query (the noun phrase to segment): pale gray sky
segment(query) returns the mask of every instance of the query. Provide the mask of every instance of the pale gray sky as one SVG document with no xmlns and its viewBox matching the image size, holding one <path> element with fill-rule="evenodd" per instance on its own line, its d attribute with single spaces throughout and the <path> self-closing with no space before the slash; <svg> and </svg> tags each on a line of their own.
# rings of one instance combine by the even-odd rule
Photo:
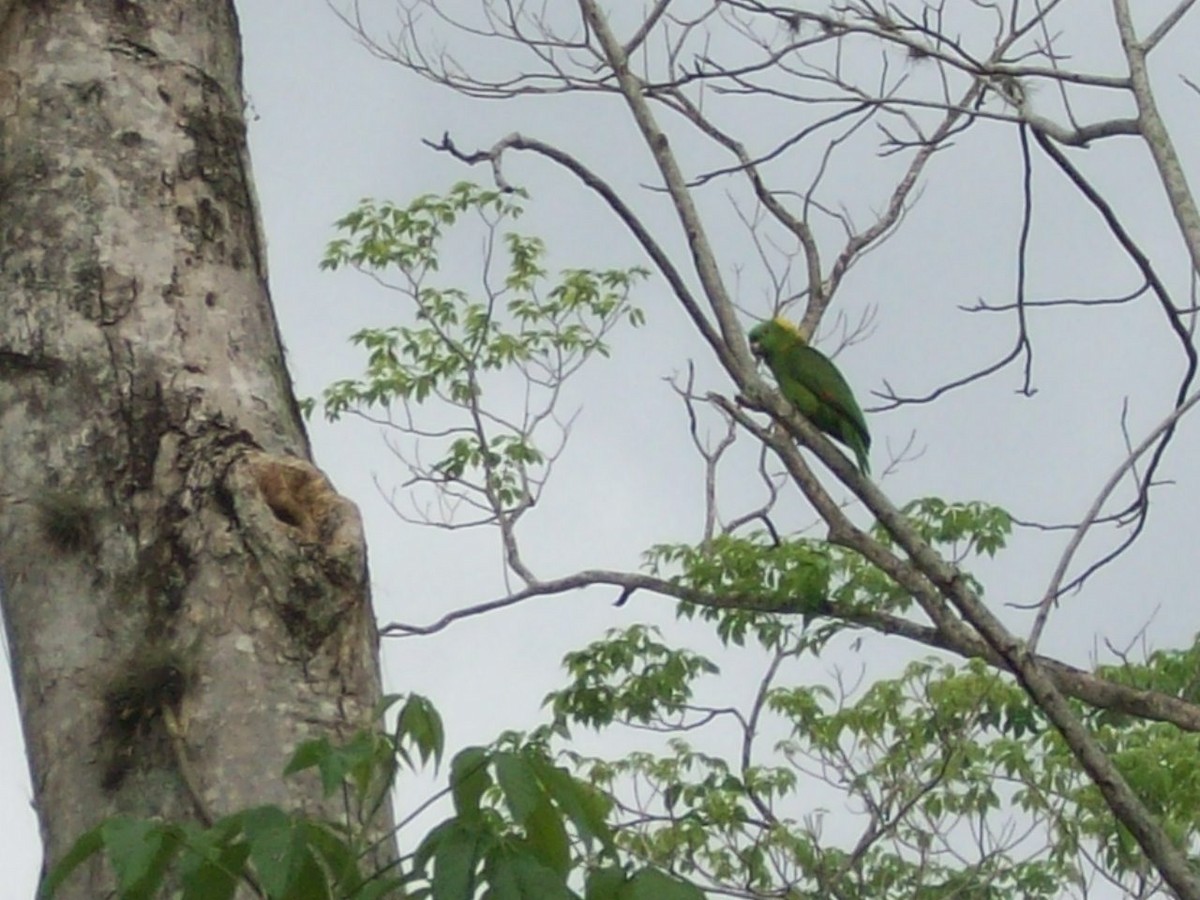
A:
<svg viewBox="0 0 1200 900">
<path fill-rule="evenodd" d="M 463 179 L 486 180 L 486 170 L 467 170 L 419 143 L 449 130 L 463 148 L 483 147 L 514 129 L 563 142 L 619 183 L 649 179 L 645 153 L 632 143 L 618 104 L 598 97 L 509 104 L 466 100 L 428 85 L 360 48 L 319 0 L 241 0 L 254 167 L 267 234 L 274 300 L 300 395 L 359 372 L 360 359 L 345 337 L 360 326 L 401 320 L 409 311 L 360 276 L 317 271 L 332 222 L 365 196 L 404 201 Z M 876 468 L 914 432 L 925 452 L 884 483 L 897 502 L 928 495 L 998 502 L 1020 517 L 1064 522 L 1080 515 L 1122 456 L 1121 412 L 1126 399 L 1134 440 L 1166 414 L 1183 364 L 1149 298 L 1133 304 L 1088 312 L 1049 310 L 1031 314 L 1036 396 L 1021 397 L 1019 366 L 935 402 L 871 416 Z M 867 407 L 885 379 L 903 394 L 924 392 L 1007 352 L 1016 333 L 1010 317 L 963 314 L 957 305 L 1010 302 L 1020 202 L 1016 133 L 1000 126 L 974 130 L 931 166 L 920 202 L 896 238 L 869 257 L 847 282 L 838 300 L 851 315 L 877 306 L 876 331 L 838 359 Z M 694 539 L 699 533 L 701 465 L 688 443 L 683 410 L 663 380 L 696 359 L 705 391 L 730 389 L 661 287 L 653 282 L 639 297 L 649 316 L 645 331 L 617 333 L 614 357 L 589 368 L 569 396 L 584 412 L 544 502 L 530 515 L 526 537 L 530 561 L 544 578 L 586 567 L 636 567 L 640 551 L 658 541 Z M 442 709 L 452 746 L 490 740 L 503 728 L 535 725 L 541 697 L 559 683 L 559 657 L 611 627 L 674 618 L 670 601 L 639 596 L 623 609 L 612 608 L 613 593 L 553 597 L 461 623 L 438 635 L 385 644 L 385 690 L 424 692 Z M 1200 608 L 1191 597 L 1200 484 L 1196 463 L 1200 424 L 1185 420 L 1160 474 L 1176 483 L 1156 492 L 1151 520 L 1137 548 L 1062 603 L 1044 646 L 1081 665 L 1104 639 L 1123 646 L 1145 625 L 1150 646 L 1178 646 L 1200 628 Z M 315 421 L 311 428 L 318 463 L 365 512 L 379 619 L 420 623 L 504 593 L 494 534 L 425 529 L 398 521 L 379 496 L 372 477 L 394 486 L 405 480 L 372 427 Z M 1030 296 L 1118 294 L 1137 286 L 1131 268 L 1103 237 L 1093 213 L 1039 160 Z M 623 265 L 643 261 L 606 212 L 565 177 L 521 159 L 507 173 L 534 193 L 524 230 L 544 233 L 559 264 Z M 1186 284 L 1187 268 L 1146 157 L 1131 141 L 1110 142 L 1075 157 L 1110 195 L 1132 229 L 1152 250 L 1174 289 Z M 31 896 L 41 859 L 10 688 L 5 690 L 1 757 L 12 762 L 0 784 L 0 807 L 8 811 L 8 840 L 0 843 L 0 863 L 14 896 Z M 993 606 L 1037 600 L 1067 536 L 1026 531 L 984 574 Z M 1194 147 L 1199 98 L 1167 73 L 1161 100 L 1181 146 Z M 921 653 L 898 641 L 868 636 L 862 654 L 821 661 L 854 669 L 866 657 L 892 665 Z M 1110 68 L 1115 39 L 1103 21 L 1071 43 L 1076 59 Z M 859 172 L 839 171 L 849 204 L 869 209 L 873 170 L 867 158 Z M 717 690 L 732 703 L 759 674 L 744 656 L 732 661 Z M 739 511 L 738 492 L 758 498 L 751 457 L 746 472 L 724 471 L 729 515 Z M 1200 17 L 1192 16 L 1163 55 L 1200 45 Z M 672 635 L 708 649 L 713 644 L 698 626 L 680 626 Z M 423 797 L 428 785 L 415 781 L 401 792 L 401 811 Z M 765 315 L 760 285 L 746 284 L 746 307 Z M 745 240 L 731 221 L 729 245 Z"/>
</svg>

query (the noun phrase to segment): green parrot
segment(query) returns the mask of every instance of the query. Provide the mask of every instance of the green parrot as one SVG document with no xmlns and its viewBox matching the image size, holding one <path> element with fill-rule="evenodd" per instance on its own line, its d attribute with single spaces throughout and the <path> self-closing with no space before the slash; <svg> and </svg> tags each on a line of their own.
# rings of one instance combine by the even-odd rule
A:
<svg viewBox="0 0 1200 900">
<path fill-rule="evenodd" d="M 765 360 L 786 399 L 818 429 L 850 448 L 856 456 L 860 470 L 865 474 L 869 473 L 868 455 L 871 439 L 861 410 L 843 376 L 827 357 L 809 345 L 797 327 L 783 317 L 757 324 L 749 333 L 750 348 L 756 357 Z"/>
</svg>

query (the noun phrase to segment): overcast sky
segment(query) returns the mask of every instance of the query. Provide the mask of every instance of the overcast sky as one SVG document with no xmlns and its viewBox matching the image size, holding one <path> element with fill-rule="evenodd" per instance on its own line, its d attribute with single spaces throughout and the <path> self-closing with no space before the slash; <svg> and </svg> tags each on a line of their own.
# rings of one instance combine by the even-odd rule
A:
<svg viewBox="0 0 1200 900">
<path fill-rule="evenodd" d="M 345 338 L 360 326 L 402 321 L 410 312 L 360 275 L 317 271 L 334 220 L 365 196 L 402 201 L 463 179 L 487 179 L 420 145 L 448 131 L 469 150 L 516 130 L 562 142 L 622 185 L 649 179 L 645 153 L 633 143 L 619 106 L 600 97 L 507 105 L 458 98 L 368 54 L 317 0 L 241 0 L 253 164 L 265 221 L 274 300 L 299 395 L 314 395 L 334 379 L 357 375 L 361 360 Z M 1078 518 L 1123 454 L 1121 418 L 1125 402 L 1134 442 L 1167 413 L 1183 364 L 1150 300 L 1098 311 L 1050 310 L 1031 315 L 1036 395 L 1022 396 L 1019 366 L 930 404 L 870 415 L 876 469 L 914 434 L 923 453 L 883 482 L 897 503 L 928 495 L 996 502 L 1023 518 L 1058 522 Z M 1011 302 L 1020 201 L 1015 132 L 997 127 L 975 129 L 929 168 L 920 202 L 896 238 L 871 256 L 847 282 L 838 302 L 850 317 L 875 309 L 874 332 L 839 356 L 839 364 L 868 408 L 886 379 L 899 393 L 921 394 L 1004 354 L 1016 336 L 1010 316 L 964 314 L 958 305 Z M 636 568 L 639 553 L 655 542 L 699 537 L 703 468 L 689 444 L 684 411 L 664 380 L 696 361 L 703 391 L 730 389 L 660 284 L 652 281 L 638 297 L 650 320 L 644 331 L 617 333 L 613 358 L 591 366 L 567 394 L 582 413 L 559 470 L 524 533 L 530 563 L 541 577 L 556 577 L 584 567 Z M 613 627 L 674 618 L 669 601 L 640 596 L 619 610 L 610 591 L 550 598 L 465 622 L 432 637 L 389 641 L 385 647 L 385 690 L 424 692 L 442 709 L 452 746 L 491 740 L 501 729 L 536 725 L 542 696 L 560 683 L 559 657 Z M 313 422 L 316 461 L 365 513 L 379 620 L 429 623 L 448 611 L 503 595 L 498 544 L 493 533 L 434 530 L 400 522 L 379 495 L 375 482 L 398 487 L 407 477 L 370 426 Z M 1144 629 L 1148 647 L 1178 646 L 1196 633 L 1200 615 L 1194 594 L 1198 424 L 1186 419 L 1160 474 L 1175 483 L 1157 492 L 1150 524 L 1136 548 L 1062 603 L 1043 646 L 1085 666 L 1106 639 L 1122 647 Z M 1030 275 L 1030 297 L 1115 295 L 1136 287 L 1137 279 L 1102 234 L 1095 216 L 1040 162 Z M 534 193 L 523 229 L 546 236 L 556 265 L 619 265 L 643 262 L 630 241 L 591 197 L 546 167 L 521 159 L 508 174 Z M 1152 248 L 1175 290 L 1186 285 L 1187 267 L 1146 159 L 1132 141 L 1110 142 L 1074 157 L 1106 189 L 1137 235 Z M 14 896 L 31 896 L 41 861 L 11 689 L 4 689 L 2 808 L 9 811 L 8 841 L 0 842 L 0 863 Z M 996 563 L 982 570 L 993 607 L 1038 600 L 1067 535 L 1025 531 Z M 1164 68 L 1162 101 L 1180 146 L 1193 147 L 1198 98 Z M 1115 71 L 1113 29 L 1101 17 L 1070 37 L 1074 63 Z M 820 663 L 855 670 L 866 657 L 892 664 L 921 653 L 897 641 L 868 635 L 862 651 Z M 743 472 L 723 471 L 723 497 L 731 516 L 761 499 L 750 454 Z M 876 171 L 868 159 L 837 172 L 847 205 L 870 209 Z M 739 657 L 715 689 L 727 702 L 735 702 L 760 674 L 754 660 Z M 1200 46 L 1200 16 L 1192 16 L 1163 53 Z M 762 284 L 747 275 L 743 303 L 756 315 L 769 313 Z M 401 810 L 418 802 L 428 787 L 416 782 L 401 794 Z M 675 630 L 681 641 L 712 647 L 701 628 Z M 473 260 L 463 257 L 447 267 L 469 279 Z M 723 235 L 734 248 L 745 238 L 732 220 Z M 1097 102 L 1087 113 L 1131 112 Z"/>
</svg>

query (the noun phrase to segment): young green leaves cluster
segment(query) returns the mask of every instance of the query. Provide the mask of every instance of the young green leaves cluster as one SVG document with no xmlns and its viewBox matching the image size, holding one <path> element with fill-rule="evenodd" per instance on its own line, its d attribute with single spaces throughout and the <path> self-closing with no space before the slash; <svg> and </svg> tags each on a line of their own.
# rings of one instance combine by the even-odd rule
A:
<svg viewBox="0 0 1200 900">
<path fill-rule="evenodd" d="M 702 679 L 717 672 L 714 663 L 694 650 L 672 648 L 643 625 L 616 631 L 565 659 L 571 682 L 547 698 L 558 728 L 629 726 L 671 734 L 664 749 L 605 760 L 571 755 L 587 779 L 625 799 L 626 822 L 618 831 L 618 844 L 638 858 L 708 885 L 771 894 L 783 886 L 811 896 L 950 897 L 996 884 L 1006 896 L 1055 896 L 1075 861 L 1005 851 L 975 867 L 935 843 L 958 827 L 976 827 L 999 807 L 997 778 L 1014 747 L 1026 745 L 1045 729 L 1018 686 L 979 663 L 960 668 L 931 661 L 916 662 L 897 678 L 880 680 L 854 698 L 821 684 L 796 683 L 791 661 L 815 656 L 827 642 L 865 616 L 906 610 L 912 601 L 890 578 L 854 553 L 822 541 L 763 533 L 721 536 L 697 546 L 660 544 L 646 554 L 647 567 L 696 599 L 680 604 L 680 615 L 711 620 L 724 644 L 760 646 L 772 661 L 756 695 L 737 705 L 708 706 Z M 1011 522 L 1002 509 L 934 500 L 915 501 L 906 511 L 922 534 L 956 558 L 995 554 L 1006 541 Z M 812 772 L 824 772 L 837 788 L 879 816 L 880 835 L 856 853 L 829 840 L 797 814 L 811 810 Z M 737 723 L 743 748 L 740 762 L 699 750 L 690 741 L 715 722 Z M 759 745 L 763 733 L 779 736 L 773 747 Z"/>
<path fill-rule="evenodd" d="M 324 413 L 332 420 L 349 413 L 387 416 L 390 423 L 424 440 L 422 458 L 428 458 L 428 444 L 435 444 L 437 461 L 417 472 L 418 480 L 455 485 L 485 509 L 511 510 L 526 504 L 550 453 L 534 441 L 536 428 L 552 421 L 562 384 L 593 356 L 608 356 L 607 333 L 621 321 L 640 326 L 644 315 L 630 300 L 631 289 L 648 274 L 644 268 L 610 269 L 566 268 L 552 276 L 546 265 L 547 249 L 542 241 L 504 228 L 521 215 L 522 192 L 503 193 L 460 182 L 444 195 L 423 195 L 404 207 L 367 200 L 336 223 L 343 235 L 329 244 L 321 267 L 332 270 L 353 265 L 405 297 L 408 323 L 359 330 L 350 338 L 367 353 L 364 374 L 333 383 L 323 394 Z M 455 226 L 472 226 L 483 233 L 480 286 L 471 292 L 447 282 L 438 272 L 444 241 Z M 440 424 L 426 432 L 415 418 L 414 407 L 441 400 L 431 414 Z M 521 394 L 524 406 L 507 412 L 497 394 Z M 448 409 L 459 412 L 450 430 L 441 426 Z M 524 380 L 524 389 L 512 391 L 514 374 Z"/>
<path fill-rule="evenodd" d="M 704 656 L 685 650 L 673 650 L 659 640 L 661 633 L 650 626 L 636 625 L 622 630 L 610 629 L 603 639 L 564 656 L 564 664 L 573 681 L 568 688 L 548 695 L 545 702 L 551 709 L 557 724 L 574 723 L 596 728 L 606 727 L 616 721 L 655 724 L 667 717 L 676 718 L 692 697 L 692 681 L 704 674 L 717 674 L 718 668 Z"/>
<path fill-rule="evenodd" d="M 1076 857 L 998 845 L 983 859 L 968 863 L 954 846 L 954 834 L 980 828 L 1027 782 L 1026 791 L 1047 791 L 1049 783 L 1027 756 L 1029 743 L 1049 731 L 1018 686 L 979 662 L 960 667 L 933 660 L 915 661 L 899 677 L 879 680 L 853 699 L 822 686 L 769 677 L 750 703 L 715 708 L 704 705 L 699 680 L 716 668 L 692 651 L 671 649 L 636 627 L 611 635 L 567 660 L 572 682 L 548 698 L 561 731 L 571 726 L 648 725 L 671 735 L 660 752 L 637 751 L 609 761 L 571 754 L 579 770 L 598 787 L 625 796 L 626 822 L 617 832 L 618 845 L 639 860 L 715 886 L 736 886 L 767 896 L 785 884 L 804 896 L 954 897 L 993 888 L 997 897 L 1054 897 L 1077 875 Z M 872 812 L 879 835 L 854 852 L 823 835 L 807 817 L 825 782 Z M 697 750 L 690 737 L 717 719 L 739 722 L 745 742 L 741 761 Z M 1023 807 L 1047 832 L 1057 827 L 1051 812 Z M 762 732 L 782 735 L 770 749 L 754 744 Z M 1076 771 L 1065 757 L 1057 778 Z"/>
<path fill-rule="evenodd" d="M 657 546 L 646 557 L 654 573 L 710 598 L 712 605 L 681 603 L 681 614 L 713 620 L 724 643 L 756 644 L 769 651 L 768 673 L 755 695 L 739 703 L 708 706 L 703 679 L 717 671 L 713 662 L 693 650 L 672 648 L 641 625 L 615 632 L 566 659 L 571 682 L 548 698 L 558 728 L 630 726 L 669 734 L 664 748 L 605 760 L 573 754 L 580 773 L 620 798 L 627 817 L 616 839 L 633 856 L 706 884 L 769 894 L 786 885 L 798 895 L 896 898 L 973 896 L 1060 897 L 1095 867 L 1116 885 L 1137 886 L 1147 873 L 1143 855 L 1129 832 L 1114 822 L 1111 811 L 1054 728 L 1012 678 L 979 660 L 956 664 L 932 658 L 911 662 L 901 673 L 857 690 L 806 682 L 790 661 L 814 656 L 829 639 L 855 623 L 839 620 L 839 613 L 901 613 L 911 605 L 897 585 L 858 556 L 818 541 L 756 535 L 720 538 L 701 546 Z M 1179 846 L 1200 854 L 1200 737 L 1175 726 L 1076 705 L 1106 750 Z M 1005 546 L 1012 523 L 1006 512 L 983 504 L 924 499 L 905 509 L 920 534 L 958 561 L 991 556 Z M 1117 682 L 1191 699 L 1200 695 L 1200 641 L 1186 650 L 1153 652 L 1145 663 L 1102 668 L 1098 674 Z M 809 818 L 813 792 L 828 788 L 869 812 L 863 835 L 849 845 L 829 839 Z M 741 762 L 695 749 L 710 722 L 736 722 L 744 739 Z M 966 857 L 955 835 L 986 835 L 978 855 Z M 762 734 L 777 735 L 773 746 L 763 746 Z"/>
<path fill-rule="evenodd" d="M 813 649 L 848 624 L 838 619 L 838 613 L 905 612 L 912 604 L 912 597 L 883 572 L 856 553 L 820 540 L 801 538 L 781 539 L 772 532 L 759 531 L 741 535 L 721 535 L 700 545 L 676 544 L 655 545 L 643 557 L 648 572 L 709 600 L 681 603 L 680 615 L 713 621 L 723 642 L 742 646 L 751 634 L 764 649 L 775 650 L 796 637 L 796 614 L 803 630 L 814 617 L 825 617 L 826 623 L 807 637 Z M 956 560 L 983 555 L 990 558 L 1004 546 L 1011 529 L 1011 519 L 1005 511 L 980 503 L 950 503 L 934 497 L 911 502 L 903 510 L 923 538 Z M 890 543 L 886 532 L 877 525 L 871 535 L 885 544 Z"/>
</svg>

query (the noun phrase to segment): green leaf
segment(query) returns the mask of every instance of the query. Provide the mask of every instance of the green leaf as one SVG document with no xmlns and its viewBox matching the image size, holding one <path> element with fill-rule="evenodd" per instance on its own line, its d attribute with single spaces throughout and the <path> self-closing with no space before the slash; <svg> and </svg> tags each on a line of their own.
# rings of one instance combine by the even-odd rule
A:
<svg viewBox="0 0 1200 900">
<path fill-rule="evenodd" d="M 293 844 L 292 873 L 285 894 L 279 896 L 279 900 L 332 900 L 333 895 L 331 891 L 328 876 L 308 847 L 295 840 Z M 301 837 L 298 829 L 295 833 L 296 838 Z"/>
<path fill-rule="evenodd" d="M 358 887 L 362 880 L 358 867 L 358 858 L 354 849 L 348 844 L 339 831 L 324 822 L 308 820 L 301 820 L 298 824 L 303 833 L 304 842 L 321 861 L 326 869 L 332 876 L 333 883 L 341 893 L 349 894 Z"/>
<path fill-rule="evenodd" d="M 416 892 L 405 892 L 404 887 L 405 883 L 404 879 L 397 877 L 377 877 L 358 888 L 350 895 L 351 900 L 400 900 L 405 897 L 409 900 L 419 900 L 420 893 Z"/>
<path fill-rule="evenodd" d="M 576 778 L 564 769 L 541 759 L 531 759 L 540 780 L 555 803 L 569 818 L 586 847 L 590 848 L 593 842 L 598 840 L 607 852 L 615 854 L 616 850 L 612 831 L 607 822 L 612 800 L 596 788 Z"/>
<path fill-rule="evenodd" d="M 529 817 L 544 801 L 545 793 L 535 774 L 533 767 L 521 756 L 513 752 L 503 751 L 494 754 L 492 759 L 495 769 L 496 778 L 506 803 L 515 822 L 519 825 L 524 825 Z"/>
<path fill-rule="evenodd" d="M 103 827 L 105 823 L 102 824 L 82 834 L 43 880 L 39 894 L 45 900 L 49 900 L 77 867 L 104 847 Z"/>
<path fill-rule="evenodd" d="M 477 820 L 481 813 L 480 801 L 484 793 L 493 782 L 488 771 L 489 753 L 484 747 L 467 747 L 454 757 L 451 764 L 450 780 L 455 809 L 459 816 L 466 821 Z"/>
<path fill-rule="evenodd" d="M 102 824 L 101 829 L 109 861 L 117 877 L 117 883 L 123 900 L 139 900 L 154 897 L 158 892 L 171 859 L 181 847 L 177 829 L 157 822 L 115 816 Z"/>
<path fill-rule="evenodd" d="M 422 840 L 414 852 L 412 862 L 412 869 L 414 876 L 424 876 L 426 868 L 434 857 L 441 842 L 459 823 L 458 818 L 452 817 L 442 821 L 431 829 Z"/>
<path fill-rule="evenodd" d="M 373 785 L 382 781 L 384 791 L 390 786 L 395 769 L 394 745 L 385 734 L 362 728 L 345 744 L 334 752 L 341 759 L 337 768 L 354 784 L 356 798 L 360 804 L 364 803 Z"/>
<path fill-rule="evenodd" d="M 705 895 L 698 887 L 657 869 L 646 868 L 634 874 L 620 894 L 621 900 L 706 900 Z"/>
<path fill-rule="evenodd" d="M 490 856 L 484 875 L 489 887 L 488 900 L 578 900 L 578 896 L 567 887 L 562 876 L 547 868 L 532 856 L 519 852 L 508 851 L 495 853 Z"/>
<path fill-rule="evenodd" d="M 441 836 L 436 848 L 434 857 L 432 885 L 432 900 L 472 900 L 477 882 L 477 868 L 489 842 L 487 834 L 477 825 L 454 821 Z"/>
<path fill-rule="evenodd" d="M 303 856 L 307 854 L 302 835 L 295 826 L 293 820 L 276 806 L 261 806 L 247 811 L 241 815 L 242 828 L 249 844 L 249 857 L 257 878 L 270 897 L 281 898 L 288 896 L 292 883 L 303 863 Z"/>
<path fill-rule="evenodd" d="M 284 771 L 284 775 L 290 775 L 308 768 L 321 765 L 332 753 L 332 746 L 328 738 L 322 737 L 301 743 L 293 753 Z"/>
<path fill-rule="evenodd" d="M 562 815 L 550 802 L 546 795 L 542 795 L 541 800 L 525 821 L 526 836 L 529 847 L 541 864 L 565 879 L 570 869 L 570 843 Z"/>
<path fill-rule="evenodd" d="M 397 749 L 412 766 L 403 745 L 409 741 L 416 749 L 423 764 L 427 764 L 431 757 L 435 762 L 435 766 L 440 766 L 445 746 L 445 737 L 442 719 L 430 700 L 420 695 L 412 694 L 407 698 L 397 718 L 395 733 Z"/>
<path fill-rule="evenodd" d="M 241 881 L 241 874 L 250 849 L 244 844 L 226 846 L 214 859 L 197 859 L 190 863 L 181 864 L 180 880 L 183 891 L 183 900 L 226 900 L 234 896 Z"/>
<path fill-rule="evenodd" d="M 669 812 L 673 811 L 678 802 L 683 785 L 677 783 L 673 783 L 667 785 L 663 793 L 663 800 L 664 808 Z"/>
<path fill-rule="evenodd" d="M 184 900 L 224 900 L 233 896 L 242 878 L 249 851 L 249 845 L 238 839 L 241 828 L 229 820 L 223 820 L 211 828 L 188 827 L 184 851 L 179 864 L 179 874 Z"/>
<path fill-rule="evenodd" d="M 611 865 L 592 869 L 587 875 L 585 890 L 585 900 L 619 900 L 622 891 L 628 880 L 624 870 L 621 866 Z"/>
</svg>

